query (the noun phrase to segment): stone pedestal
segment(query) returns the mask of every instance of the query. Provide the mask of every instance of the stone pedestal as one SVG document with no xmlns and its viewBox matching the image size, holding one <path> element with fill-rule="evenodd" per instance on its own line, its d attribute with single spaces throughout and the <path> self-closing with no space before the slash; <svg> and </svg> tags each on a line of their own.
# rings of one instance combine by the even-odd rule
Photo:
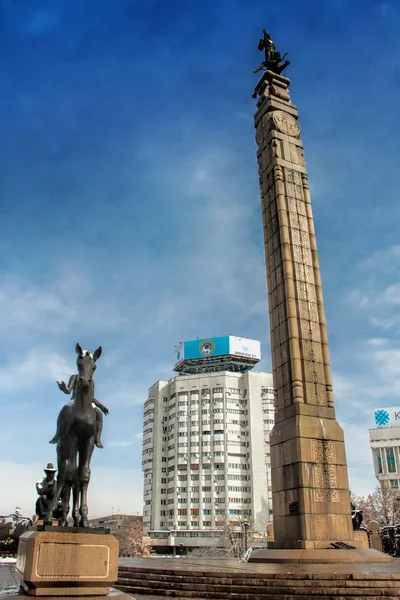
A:
<svg viewBox="0 0 400 600">
<path fill-rule="evenodd" d="M 51 527 L 44 531 L 30 531 L 20 536 L 16 569 L 20 577 L 23 590 L 29 595 L 42 596 L 70 596 L 107 595 L 110 590 L 110 586 L 118 580 L 118 542 L 111 534 L 91 533 L 91 529 L 86 529 L 81 532 L 72 532 L 68 528 L 63 531 L 59 528 L 55 531 L 51 531 Z"/>
</svg>

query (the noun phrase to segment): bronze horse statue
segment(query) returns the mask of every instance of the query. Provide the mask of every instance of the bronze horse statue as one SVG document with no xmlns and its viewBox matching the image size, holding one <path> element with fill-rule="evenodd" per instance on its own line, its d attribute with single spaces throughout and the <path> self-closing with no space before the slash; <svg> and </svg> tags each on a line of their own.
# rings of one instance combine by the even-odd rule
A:
<svg viewBox="0 0 400 600">
<path fill-rule="evenodd" d="M 58 466 L 57 489 L 48 507 L 48 511 L 44 521 L 44 525 L 51 525 L 53 512 L 57 505 L 58 499 L 61 497 L 62 515 L 59 521 L 59 526 L 67 526 L 70 502 L 71 488 L 73 495 L 73 507 L 72 514 L 74 527 L 88 527 L 87 489 L 90 479 L 90 463 L 95 444 L 97 427 L 95 409 L 93 405 L 94 393 L 94 386 L 93 375 L 96 368 L 96 362 L 102 354 L 101 345 L 92 355 L 88 352 L 84 352 L 79 344 L 76 344 L 78 374 L 75 392 L 75 400 L 71 405 L 63 408 L 58 418 L 57 460 Z"/>
</svg>

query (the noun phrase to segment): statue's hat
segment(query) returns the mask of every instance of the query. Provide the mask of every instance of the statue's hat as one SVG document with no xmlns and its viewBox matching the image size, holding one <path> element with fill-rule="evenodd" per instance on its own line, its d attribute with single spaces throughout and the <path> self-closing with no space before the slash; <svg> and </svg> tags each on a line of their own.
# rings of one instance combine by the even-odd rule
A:
<svg viewBox="0 0 400 600">
<path fill-rule="evenodd" d="M 43 470 L 46 472 L 56 472 L 57 470 L 58 469 L 54 468 L 54 464 L 52 463 L 48 463 L 46 468 Z"/>
</svg>

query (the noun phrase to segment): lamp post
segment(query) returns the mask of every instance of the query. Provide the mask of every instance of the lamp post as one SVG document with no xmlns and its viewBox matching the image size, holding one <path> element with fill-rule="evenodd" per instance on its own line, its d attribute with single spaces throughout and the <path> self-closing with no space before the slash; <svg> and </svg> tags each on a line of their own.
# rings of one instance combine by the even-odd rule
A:
<svg viewBox="0 0 400 600">
<path fill-rule="evenodd" d="M 248 546 L 248 535 L 249 523 L 246 518 L 243 523 L 244 533 L 244 549 L 246 553 Z"/>
</svg>

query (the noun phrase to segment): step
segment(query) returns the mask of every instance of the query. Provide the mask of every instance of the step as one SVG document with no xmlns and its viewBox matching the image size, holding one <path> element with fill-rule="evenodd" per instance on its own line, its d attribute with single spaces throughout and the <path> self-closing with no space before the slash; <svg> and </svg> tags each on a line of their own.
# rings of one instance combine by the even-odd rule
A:
<svg viewBox="0 0 400 600">
<path fill-rule="evenodd" d="M 263 594 L 251 595 L 251 600 L 295 600 L 299 598 L 314 600 L 360 600 L 363 598 L 368 598 L 368 600 L 381 600 L 385 597 L 400 598 L 397 591 L 389 595 L 385 594 L 376 595 L 375 589 L 371 595 L 367 589 L 363 591 L 359 590 L 354 594 L 353 592 L 343 595 L 342 590 L 337 588 L 333 593 L 313 594 L 311 595 L 309 590 L 304 590 L 305 593 L 294 592 L 281 594 Z M 119 587 L 120 590 L 130 594 L 134 594 L 135 599 L 142 595 L 143 597 L 150 596 L 155 598 L 158 596 L 178 598 L 181 600 L 249 600 L 249 594 L 224 593 L 216 592 L 205 592 L 199 595 L 198 591 L 191 592 L 176 590 L 165 590 L 161 588 L 148 590 L 142 587 L 129 588 Z"/>
<path fill-rule="evenodd" d="M 135 567 L 119 567 L 118 573 L 120 577 L 126 578 L 149 577 L 154 578 L 159 576 L 171 578 L 189 578 L 196 581 L 202 578 L 209 578 L 218 581 L 227 579 L 236 580 L 266 581 L 278 579 L 289 580 L 339 580 L 343 581 L 350 580 L 373 581 L 396 581 L 400 584 L 400 573 L 378 573 L 370 572 L 366 573 L 358 572 L 327 572 L 319 571 L 309 572 L 305 571 L 287 572 L 267 572 L 263 573 L 255 571 L 243 570 L 234 571 L 230 570 L 224 572 L 220 570 L 183 569 L 185 568 L 168 569 Z"/>
<path fill-rule="evenodd" d="M 180 589 L 185 589 L 192 590 L 195 586 L 195 589 L 209 591 L 228 591 L 251 594 L 259 592 L 260 589 L 283 588 L 321 588 L 325 589 L 332 588 L 366 589 L 393 589 L 398 590 L 400 587 L 399 582 L 393 581 L 384 582 L 380 581 L 365 581 L 355 580 L 351 581 L 331 580 L 290 580 L 272 579 L 267 581 L 259 580 L 246 580 L 238 582 L 232 582 L 227 578 L 217 582 L 209 580 L 212 578 L 204 578 L 204 580 L 195 580 L 189 581 L 188 578 L 176 578 L 172 579 L 167 577 L 159 576 L 148 577 L 124 578 L 120 578 L 117 585 L 127 587 L 148 586 L 149 588 Z"/>
<path fill-rule="evenodd" d="M 231 576 L 230 574 L 216 577 L 183 576 L 179 574 L 169 575 L 163 575 L 156 573 L 124 573 L 119 576 L 119 582 L 124 585 L 128 585 L 134 582 L 150 581 L 170 583 L 185 583 L 197 585 L 203 584 L 217 586 L 223 585 L 240 586 L 250 586 L 252 587 L 274 585 L 282 585 L 282 581 L 290 581 L 293 585 L 308 586 L 325 586 L 339 585 L 342 587 L 352 586 L 353 587 L 364 587 L 368 582 L 368 587 L 400 587 L 400 574 L 398 579 L 393 580 L 391 579 L 384 581 L 375 577 L 368 576 L 365 578 L 353 578 L 352 574 L 333 574 L 336 576 L 321 574 L 314 578 L 309 578 L 307 574 L 302 575 L 296 574 L 295 578 L 287 574 L 282 573 L 280 577 L 261 578 L 257 576 L 252 578 L 247 574 L 240 578 Z"/>
<path fill-rule="evenodd" d="M 260 588 L 251 590 L 247 587 L 242 588 L 238 587 L 222 586 L 218 588 L 210 589 L 209 586 L 195 586 L 194 588 L 188 584 L 162 585 L 163 586 L 152 585 L 148 585 L 141 582 L 131 586 L 118 585 L 118 589 L 125 592 L 159 595 L 188 596 L 200 596 L 204 598 L 225 598 L 234 597 L 238 600 L 245 600 L 250 597 L 255 600 L 267 597 L 273 597 L 290 595 L 301 596 L 307 596 L 311 598 L 321 595 L 321 593 L 348 598 L 347 597 L 355 595 L 363 597 L 377 596 L 377 592 L 380 597 L 399 597 L 399 588 L 386 588 L 380 589 L 367 587 L 357 588 L 336 586 L 327 588 L 322 586 L 320 587 L 307 587 L 288 585 L 266 587 L 263 591 Z"/>
</svg>

